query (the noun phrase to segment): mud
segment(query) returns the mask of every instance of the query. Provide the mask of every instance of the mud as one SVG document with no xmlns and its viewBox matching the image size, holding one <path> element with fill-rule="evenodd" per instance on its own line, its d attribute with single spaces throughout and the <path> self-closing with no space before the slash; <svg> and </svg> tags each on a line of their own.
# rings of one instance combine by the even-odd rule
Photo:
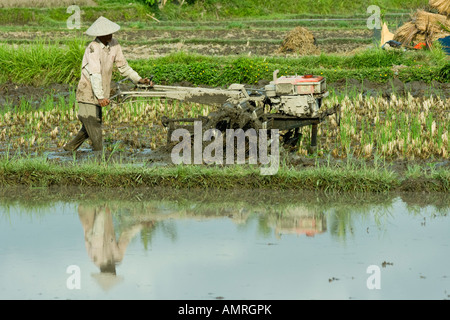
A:
<svg viewBox="0 0 450 320">
<path fill-rule="evenodd" d="M 333 82 L 328 82 L 328 90 L 340 95 L 343 94 L 361 93 L 365 96 L 380 96 L 389 97 L 394 94 L 399 96 L 410 94 L 414 97 L 427 97 L 433 95 L 437 95 L 446 98 L 450 98 L 450 83 L 442 83 L 435 81 L 428 83 L 421 81 L 416 81 L 405 83 L 396 78 L 384 83 L 375 82 L 368 80 L 361 81 L 356 79 L 350 79 Z M 0 111 L 7 105 L 12 106 L 20 106 L 21 100 L 25 99 L 36 109 L 40 107 L 44 98 L 51 98 L 55 102 L 59 101 L 62 97 L 68 104 L 70 96 L 75 89 L 75 85 L 61 84 L 54 84 L 43 87 L 37 87 L 29 85 L 21 85 L 10 83 L 0 84 Z M 177 86 L 194 87 L 195 85 L 189 82 L 186 81 L 172 84 Z M 262 87 L 270 82 L 267 80 L 262 80 L 258 83 L 258 87 Z M 202 97 L 203 103 L 207 97 Z M 208 104 L 212 101 L 206 101 Z"/>
<path fill-rule="evenodd" d="M 255 40 L 270 39 L 282 41 L 291 30 L 280 31 L 259 29 L 235 29 L 185 30 L 162 30 L 158 29 L 142 30 L 129 30 L 122 30 L 116 34 L 117 40 L 134 41 L 144 41 L 175 39 L 185 40 L 194 39 L 210 39 L 233 40 Z M 21 39 L 26 40 L 44 39 L 51 40 L 74 38 L 83 36 L 83 32 L 77 30 L 55 31 L 40 31 L 5 31 L 0 34 L 0 41 L 8 41 Z M 355 30 L 310 30 L 317 40 L 323 40 L 340 38 L 365 39 L 372 37 L 372 32 L 367 29 L 357 29 Z"/>
<path fill-rule="evenodd" d="M 70 96 L 74 90 L 74 86 L 65 84 L 56 84 L 40 87 L 29 85 L 22 85 L 11 83 L 0 84 L 0 109 L 3 109 L 5 105 L 16 106 L 20 106 L 22 100 L 26 101 L 34 107 L 39 108 L 44 98 L 51 98 L 55 102 L 59 101 L 62 97 L 65 101 L 69 101 Z"/>
<path fill-rule="evenodd" d="M 288 35 L 289 30 L 283 31 L 255 29 L 185 30 L 125 30 L 117 33 L 116 38 L 123 44 L 123 50 L 127 59 L 146 59 L 152 56 L 162 56 L 181 51 L 206 55 L 260 55 L 267 56 L 281 54 L 277 52 L 280 47 L 284 38 Z M 357 41 L 372 39 L 372 31 L 364 30 L 344 30 L 340 31 L 330 30 L 310 31 L 316 39 L 319 50 L 325 53 L 348 53 L 369 46 Z M 72 31 L 9 31 L 0 33 L 0 41 L 12 43 L 19 41 L 31 41 L 37 39 L 45 39 L 45 41 L 64 41 L 68 39 L 82 37 L 83 33 L 77 30 Z"/>
<path fill-rule="evenodd" d="M 381 95 L 384 97 L 389 97 L 393 95 L 401 96 L 410 94 L 414 97 L 419 97 L 440 96 L 444 98 L 450 97 L 450 83 L 442 83 L 435 81 L 428 83 L 421 81 L 403 82 L 397 78 L 395 78 L 383 83 L 375 82 L 368 80 L 362 81 L 355 79 L 340 80 L 332 83 L 328 83 L 329 90 L 334 90 L 337 94 L 354 93 L 361 93 L 365 96 L 376 96 Z"/>
<path fill-rule="evenodd" d="M 152 30 L 146 30 L 126 31 L 120 32 L 117 36 L 124 40 L 140 41 L 142 40 L 173 39 L 201 39 L 199 38 L 210 39 L 237 40 L 253 40 L 270 39 L 282 41 L 289 32 L 289 30 L 283 31 L 256 29 L 229 29 L 225 30 L 196 30 L 193 32 L 190 30 L 172 30 L 168 31 Z M 311 30 L 316 39 L 320 40 L 340 38 L 364 39 L 372 37 L 372 32 L 362 29 L 364 30 L 344 30 L 340 31 L 332 30 L 323 30 L 317 31 Z"/>
</svg>

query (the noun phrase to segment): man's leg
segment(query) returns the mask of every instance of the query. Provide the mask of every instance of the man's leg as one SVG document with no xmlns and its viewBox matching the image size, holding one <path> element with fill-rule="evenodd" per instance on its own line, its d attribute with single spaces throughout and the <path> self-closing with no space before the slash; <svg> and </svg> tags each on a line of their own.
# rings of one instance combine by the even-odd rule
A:
<svg viewBox="0 0 450 320">
<path fill-rule="evenodd" d="M 92 142 L 93 150 L 96 151 L 102 151 L 103 149 L 102 124 L 102 110 L 100 106 L 96 106 L 96 117 L 90 116 L 87 118 L 85 118 L 83 122 L 85 125 L 87 133 Z"/>
<path fill-rule="evenodd" d="M 70 142 L 63 146 L 63 149 L 67 151 L 75 151 L 81 146 L 83 142 L 89 138 L 85 125 L 83 124 L 81 128 L 75 137 Z"/>
<path fill-rule="evenodd" d="M 78 119 L 83 123 L 82 127 L 75 138 L 70 142 L 63 147 L 65 151 L 73 151 L 77 150 L 86 139 L 90 138 L 92 142 L 94 152 L 95 151 L 103 151 L 102 136 L 102 111 L 101 107 L 93 104 L 78 102 L 79 109 L 78 114 Z"/>
</svg>

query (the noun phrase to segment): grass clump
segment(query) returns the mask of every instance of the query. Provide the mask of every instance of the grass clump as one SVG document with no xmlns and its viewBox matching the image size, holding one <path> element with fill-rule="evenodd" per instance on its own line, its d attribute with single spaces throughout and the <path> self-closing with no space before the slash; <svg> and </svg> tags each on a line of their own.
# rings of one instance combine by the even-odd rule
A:
<svg viewBox="0 0 450 320">
<path fill-rule="evenodd" d="M 427 0 L 411 0 L 413 1 L 399 0 L 391 1 L 387 0 L 365 1 L 349 1 L 341 0 L 337 1 L 329 0 L 306 0 L 302 1 L 282 0 L 276 1 L 272 0 L 266 1 L 261 6 L 261 2 L 256 0 L 233 0 L 229 1 L 217 0 L 198 0 L 189 5 L 180 6 L 173 2 L 168 1 L 168 5 L 161 9 L 160 14 L 164 19 L 171 20 L 177 19 L 194 20 L 210 19 L 214 20 L 234 18 L 263 17 L 278 17 L 281 15 L 318 14 L 323 15 L 344 14 L 349 16 L 356 14 L 366 14 L 367 8 L 371 5 L 378 5 L 383 12 L 388 11 L 402 12 L 429 4 Z"/>
<path fill-rule="evenodd" d="M 218 87 L 226 87 L 232 83 L 254 84 L 261 80 L 271 80 L 273 71 L 279 69 L 279 76 L 310 73 L 325 76 L 328 82 L 332 82 L 345 79 L 370 80 L 376 82 L 385 82 L 395 76 L 405 82 L 417 80 L 428 82 L 435 80 L 448 82 L 446 59 L 440 51 L 420 52 L 394 52 L 377 49 L 369 49 L 351 56 L 322 54 L 313 56 L 291 57 L 274 56 L 268 57 L 228 56 L 229 57 L 206 56 L 181 52 L 162 57 L 129 61 L 130 65 L 141 75 L 153 75 L 156 82 L 162 84 L 171 84 L 183 81 L 190 82 L 195 85 L 206 85 Z M 77 81 L 82 58 L 88 38 L 75 38 L 64 42 L 62 47 L 59 43 L 42 40 L 33 41 L 26 44 L 14 44 L 0 43 L 0 82 L 12 82 L 23 84 L 43 85 L 53 83 L 73 83 Z M 392 67 L 396 65 L 406 66 L 396 74 Z M 114 80 L 119 80 L 120 75 L 116 71 Z"/>
<path fill-rule="evenodd" d="M 4 43 L 0 43 L 0 82 L 12 82 L 20 84 L 29 84 L 37 86 L 55 83 L 74 83 L 79 78 L 80 66 L 85 48 L 85 42 L 80 39 L 75 39 L 67 43 L 67 45 L 62 47 L 56 44 L 50 43 L 44 40 L 40 39 L 29 45 L 8 45 Z"/>
<path fill-rule="evenodd" d="M 18 185 L 24 185 L 32 187 L 71 186 L 116 188 L 159 187 L 169 187 L 175 189 L 196 189 L 221 190 L 244 189 L 297 190 L 312 190 L 346 192 L 373 192 L 377 193 L 401 190 L 410 190 L 418 179 L 428 182 L 421 187 L 421 191 L 433 191 L 448 192 L 450 185 L 450 176 L 447 170 L 436 171 L 431 174 L 414 175 L 403 179 L 396 173 L 385 168 L 358 168 L 354 166 L 349 166 L 337 168 L 330 166 L 318 167 L 310 169 L 298 170 L 283 165 L 274 176 L 262 176 L 257 166 L 235 165 L 222 167 L 216 166 L 188 166 L 184 165 L 161 167 L 138 167 L 131 165 L 122 165 L 101 160 L 75 164 L 62 165 L 48 162 L 45 158 L 9 158 L 3 157 L 0 161 L 0 183 L 2 187 Z"/>
</svg>

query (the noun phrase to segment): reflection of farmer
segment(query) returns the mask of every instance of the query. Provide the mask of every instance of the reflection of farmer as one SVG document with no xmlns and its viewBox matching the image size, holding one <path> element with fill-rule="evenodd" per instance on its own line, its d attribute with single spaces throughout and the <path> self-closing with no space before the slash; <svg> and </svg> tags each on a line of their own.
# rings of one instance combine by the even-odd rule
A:
<svg viewBox="0 0 450 320">
<path fill-rule="evenodd" d="M 103 285 L 108 285 L 117 280 L 116 275 L 116 264 L 122 261 L 127 247 L 131 240 L 141 229 L 141 225 L 136 225 L 125 231 L 121 234 L 117 242 L 113 223 L 112 214 L 107 206 L 88 206 L 80 204 L 78 208 L 79 217 L 84 230 L 85 239 L 85 243 L 88 254 L 92 260 L 100 269 L 100 274 L 96 275 L 97 280 Z"/>
<path fill-rule="evenodd" d="M 97 37 L 87 47 L 83 57 L 81 69 L 81 76 L 76 93 L 76 97 L 78 104 L 78 118 L 82 123 L 82 127 L 73 140 L 66 144 L 63 148 L 67 151 L 75 151 L 81 146 L 83 142 L 89 138 L 91 139 L 94 151 L 100 151 L 103 149 L 102 140 L 102 108 L 110 104 L 110 86 L 113 68 L 114 63 L 123 77 L 127 77 L 135 83 L 146 84 L 152 84 L 148 78 L 141 78 L 128 64 L 116 39 L 112 39 L 112 34 L 119 30 L 120 26 L 104 17 L 100 17 L 90 26 L 86 32 L 87 35 Z"/>
</svg>

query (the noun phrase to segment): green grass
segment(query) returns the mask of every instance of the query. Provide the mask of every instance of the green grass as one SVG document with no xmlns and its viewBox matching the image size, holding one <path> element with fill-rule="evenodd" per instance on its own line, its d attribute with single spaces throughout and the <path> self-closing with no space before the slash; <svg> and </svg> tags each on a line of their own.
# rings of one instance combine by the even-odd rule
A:
<svg viewBox="0 0 450 320">
<path fill-rule="evenodd" d="M 173 20 L 162 20 L 159 22 L 154 21 L 144 12 L 123 20 L 108 13 L 102 13 L 106 16 L 120 24 L 122 30 L 193 30 L 210 30 L 253 29 L 276 30 L 280 31 L 289 30 L 297 26 L 302 26 L 306 27 L 310 30 L 321 29 L 343 29 L 348 30 L 367 29 L 366 22 L 368 15 L 354 15 L 349 20 L 347 15 L 284 15 L 277 17 L 264 16 L 251 18 L 232 18 L 225 20 L 198 20 L 194 21 L 177 19 Z M 0 30 L 5 31 L 16 31 L 19 27 L 21 31 L 71 31 L 67 27 L 66 21 L 69 15 L 65 13 L 65 8 L 60 8 L 56 17 L 46 11 L 38 11 L 47 9 L 3 9 L 0 12 Z M 387 23 L 390 28 L 395 28 L 411 18 L 409 13 L 396 14 L 386 15 L 383 21 Z M 81 21 L 81 30 L 86 30 L 96 17 L 93 13 L 87 20 L 86 14 Z"/>
<path fill-rule="evenodd" d="M 67 7 L 54 8 L 2 8 L 0 11 L 0 25 L 18 25 L 41 26 L 65 26 L 67 20 L 72 14 L 67 12 Z M 147 7 L 138 3 L 127 5 L 112 4 L 94 7 L 81 7 L 82 11 L 82 27 L 88 27 L 89 24 L 95 21 L 98 17 L 102 15 L 114 21 L 132 21 L 147 20 L 149 11 Z"/>
<path fill-rule="evenodd" d="M 251 189 L 294 190 L 313 190 L 347 192 L 385 192 L 402 190 L 402 186 L 409 185 L 408 177 L 404 178 L 395 173 L 384 168 L 361 168 L 351 165 L 337 168 L 331 166 L 317 167 L 312 169 L 298 170 L 282 166 L 274 176 L 262 176 L 258 167 L 236 165 L 223 167 L 213 166 L 173 166 L 154 168 L 140 167 L 110 163 L 104 160 L 97 162 L 64 165 L 60 165 L 47 162 L 45 158 L 17 158 L 4 156 L 0 161 L 0 183 L 2 187 L 18 185 L 24 185 L 32 187 L 67 186 L 96 187 L 114 188 L 167 187 L 175 189 L 190 189 L 197 188 L 214 190 Z M 425 181 L 426 185 L 422 183 L 421 190 L 432 192 L 448 192 L 450 185 L 450 171 L 435 171 L 430 174 L 414 174 L 410 179 Z"/>
<path fill-rule="evenodd" d="M 52 83 L 71 83 L 75 81 L 79 78 L 80 66 L 85 48 L 85 42 L 79 39 L 75 39 L 67 43 L 65 47 L 52 43 L 48 43 L 43 40 L 36 41 L 31 45 L 10 46 L 0 42 L 0 82 L 14 82 L 20 84 L 27 84 L 40 85 Z"/>
<path fill-rule="evenodd" d="M 182 81 L 188 81 L 196 85 L 227 86 L 232 83 L 254 84 L 261 80 L 271 80 L 273 71 L 280 70 L 279 76 L 307 73 L 311 73 L 325 76 L 329 82 L 350 78 L 383 82 L 394 77 L 392 66 L 397 65 L 409 66 L 400 71 L 398 78 L 403 81 L 422 80 L 428 82 L 435 80 L 445 82 L 449 81 L 447 69 L 445 54 L 438 48 L 428 52 L 408 52 L 386 51 L 374 48 L 350 56 L 321 54 L 317 56 L 289 57 L 249 57 L 245 56 L 215 57 L 184 53 L 183 52 L 146 60 L 129 61 L 130 65 L 141 75 L 154 75 L 155 82 L 170 84 Z M 87 38 L 76 38 L 67 42 L 65 48 L 54 42 L 38 40 L 28 45 L 9 45 L 4 42 L 0 43 L 0 82 L 11 82 L 22 84 L 44 85 L 54 83 L 75 83 L 79 77 L 79 70 L 86 43 Z"/>
<path fill-rule="evenodd" d="M 318 56 L 291 57 L 248 57 L 244 56 L 234 57 L 207 57 L 193 54 L 179 53 L 160 58 L 129 62 L 141 74 L 154 74 L 156 82 L 172 83 L 183 81 L 189 81 L 196 85 L 204 84 L 214 86 L 225 86 L 231 83 L 241 83 L 252 84 L 262 80 L 271 80 L 273 71 L 280 70 L 279 76 L 307 73 L 311 73 L 325 76 L 329 82 L 351 78 L 361 80 L 367 80 L 383 82 L 394 77 L 392 66 L 402 64 L 410 67 L 401 70 L 398 76 L 401 81 L 423 80 L 429 83 L 433 80 L 448 81 L 448 78 L 442 78 L 438 76 L 445 63 L 445 57 L 442 53 L 390 52 L 379 49 L 372 49 L 350 56 L 346 56 L 322 54 Z"/>
<path fill-rule="evenodd" d="M 277 17 L 288 14 L 293 15 L 309 14 L 330 15 L 335 15 L 344 14 L 350 16 L 367 14 L 367 8 L 371 5 L 376 5 L 380 7 L 382 14 L 393 11 L 398 12 L 403 12 L 420 7 L 424 7 L 428 4 L 428 0 L 414 0 L 410 1 L 402 0 L 395 0 L 353 1 L 341 0 L 337 1 L 331 0 L 305 0 L 301 1 L 283 0 L 276 1 L 272 0 L 266 1 L 261 6 L 261 2 L 256 0 L 232 0 L 228 1 L 207 0 L 203 1 L 198 1 L 193 5 L 180 7 L 173 4 L 169 4 L 160 12 L 160 16 L 168 20 L 183 19 L 187 20 L 218 19 L 253 17 Z"/>
<path fill-rule="evenodd" d="M 117 22 L 142 21 L 154 22 L 147 14 L 152 14 L 162 21 L 217 21 L 231 19 L 274 19 L 278 20 L 295 19 L 320 18 L 325 16 L 331 19 L 348 18 L 367 18 L 372 13 L 367 13 L 367 8 L 371 5 L 376 5 L 380 7 L 384 19 L 396 19 L 395 14 L 406 14 L 417 8 L 424 8 L 428 4 L 428 0 L 393 0 L 353 1 L 341 0 L 337 1 L 331 0 L 305 0 L 301 1 L 283 0 L 266 0 L 262 6 L 260 1 L 254 0 L 198 0 L 193 4 L 180 6 L 171 2 L 160 10 L 156 6 L 150 7 L 144 4 L 144 1 L 116 1 L 98 1 L 98 6 L 92 7 L 82 6 L 82 15 L 83 23 L 91 23 L 101 15 L 105 16 Z M 71 15 L 66 12 L 66 7 L 53 8 L 3 8 L 0 12 L 0 24 L 27 25 L 55 25 L 63 23 Z M 342 24 L 353 24 L 349 19 Z"/>
</svg>

